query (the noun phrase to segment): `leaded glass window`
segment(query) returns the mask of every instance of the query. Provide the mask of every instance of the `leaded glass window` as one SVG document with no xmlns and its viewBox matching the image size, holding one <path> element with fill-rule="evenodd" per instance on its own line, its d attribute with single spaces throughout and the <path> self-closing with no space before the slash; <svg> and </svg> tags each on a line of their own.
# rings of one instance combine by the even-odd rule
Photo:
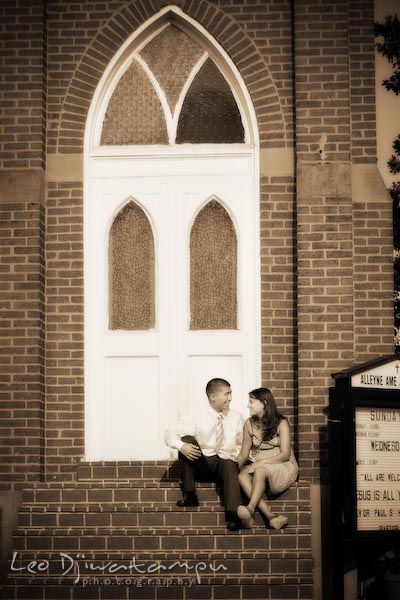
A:
<svg viewBox="0 0 400 600">
<path fill-rule="evenodd" d="M 184 32 L 172 24 L 168 24 L 153 38 L 131 57 L 131 63 L 118 82 L 106 109 L 100 141 L 101 145 L 161 145 L 191 143 L 242 143 L 246 140 L 239 107 L 227 81 L 206 50 Z"/>
<path fill-rule="evenodd" d="M 140 54 L 159 83 L 166 96 L 171 112 L 174 111 L 183 87 L 185 84 L 193 69 L 204 52 L 192 39 L 179 29 L 171 25 L 165 29 L 144 47 Z"/>
<path fill-rule="evenodd" d="M 143 210 L 135 202 L 130 201 L 115 218 L 110 230 L 109 247 L 109 330 L 147 330 L 155 327 L 155 259 L 153 233 L 148 219 Z"/>
<path fill-rule="evenodd" d="M 231 219 L 224 207 L 217 200 L 211 200 L 198 214 L 193 225 L 190 238 L 190 312 L 191 316 L 190 329 L 194 330 L 231 329 L 237 329 L 237 239 L 235 229 Z"/>
<path fill-rule="evenodd" d="M 101 139 L 101 144 L 107 145 L 138 144 L 168 144 L 168 137 L 165 120 L 160 101 L 152 84 L 140 65 L 134 60 L 131 65 L 119 81 L 109 103 L 103 124 L 103 129 Z"/>
<path fill-rule="evenodd" d="M 221 73 L 211 59 L 207 59 L 193 81 L 186 95 L 180 116 L 177 135 L 177 143 L 244 143 L 244 132 L 239 111 L 231 90 Z"/>
</svg>

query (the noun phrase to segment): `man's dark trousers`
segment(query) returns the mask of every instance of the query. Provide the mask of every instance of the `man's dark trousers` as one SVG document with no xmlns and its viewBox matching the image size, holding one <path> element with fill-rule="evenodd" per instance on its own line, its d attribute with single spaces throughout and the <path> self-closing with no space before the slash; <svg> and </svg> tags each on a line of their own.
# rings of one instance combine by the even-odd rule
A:
<svg viewBox="0 0 400 600">
<path fill-rule="evenodd" d="M 240 485 L 238 479 L 238 468 L 237 463 L 229 459 L 222 459 L 217 454 L 209 457 L 202 455 L 197 459 L 192 461 L 188 459 L 179 451 L 179 459 L 181 467 L 182 489 L 184 495 L 190 492 L 194 492 L 196 488 L 196 481 L 219 481 L 223 483 L 225 511 L 236 513 L 239 505 L 242 504 L 242 499 Z M 181 438 L 183 442 L 194 444 L 201 448 L 194 436 L 185 436 Z"/>
</svg>

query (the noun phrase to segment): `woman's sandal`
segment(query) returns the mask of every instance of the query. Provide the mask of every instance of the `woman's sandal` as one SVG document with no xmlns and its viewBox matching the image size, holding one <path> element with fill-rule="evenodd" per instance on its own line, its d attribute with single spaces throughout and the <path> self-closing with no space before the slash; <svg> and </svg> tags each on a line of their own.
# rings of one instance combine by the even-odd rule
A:
<svg viewBox="0 0 400 600">
<path fill-rule="evenodd" d="M 269 519 L 269 524 L 271 528 L 276 529 L 280 529 L 284 527 L 288 524 L 288 518 L 282 515 L 280 515 Z"/>
<path fill-rule="evenodd" d="M 245 505 L 239 505 L 237 512 L 238 516 L 241 520 L 244 528 L 249 529 L 253 528 L 254 522 L 254 517 Z"/>
</svg>

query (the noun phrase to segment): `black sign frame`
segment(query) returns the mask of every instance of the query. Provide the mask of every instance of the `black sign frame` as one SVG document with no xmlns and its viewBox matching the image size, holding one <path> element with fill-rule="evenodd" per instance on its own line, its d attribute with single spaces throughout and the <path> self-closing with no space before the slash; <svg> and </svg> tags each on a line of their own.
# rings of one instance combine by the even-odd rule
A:
<svg viewBox="0 0 400 600">
<path fill-rule="evenodd" d="M 375 567 L 371 567 L 371 562 L 376 560 L 387 551 L 400 548 L 400 530 L 381 529 L 357 530 L 357 517 L 356 412 L 358 408 L 400 410 L 400 390 L 384 388 L 351 385 L 359 381 L 359 375 L 370 372 L 379 373 L 379 367 L 383 367 L 386 372 L 388 363 L 400 361 L 400 354 L 393 354 L 388 356 L 384 356 L 331 374 L 336 386 L 329 388 L 329 402 L 328 423 L 331 491 L 330 498 L 330 534 L 332 569 L 332 582 L 334 598 L 338 600 L 344 600 L 344 575 L 351 564 L 358 569 L 359 583 L 367 577 L 376 576 Z"/>
<path fill-rule="evenodd" d="M 349 474 L 349 494 L 354 500 L 348 504 L 348 522 L 345 526 L 347 537 L 354 541 L 373 540 L 379 541 L 386 540 L 399 540 L 400 536 L 400 518 L 399 520 L 399 530 L 371 530 L 359 531 L 357 528 L 357 492 L 356 469 L 356 409 L 359 408 L 400 410 L 400 395 L 398 391 L 394 390 L 366 389 L 362 388 L 350 388 L 350 402 L 347 402 L 347 410 L 344 415 L 344 437 L 350 442 L 348 446 L 350 463 Z"/>
</svg>

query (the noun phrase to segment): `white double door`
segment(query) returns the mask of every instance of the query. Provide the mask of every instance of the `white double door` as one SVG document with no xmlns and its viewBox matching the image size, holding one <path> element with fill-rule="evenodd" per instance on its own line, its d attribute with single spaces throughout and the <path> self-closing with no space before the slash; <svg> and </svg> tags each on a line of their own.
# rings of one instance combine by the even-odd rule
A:
<svg viewBox="0 0 400 600">
<path fill-rule="evenodd" d="M 213 376 L 230 380 L 233 392 L 232 407 L 247 416 L 247 392 L 258 385 L 260 376 L 259 355 L 260 338 L 259 303 L 258 218 L 254 190 L 254 165 L 252 156 L 212 157 L 173 157 L 160 160 L 141 158 L 93 158 L 91 164 L 90 182 L 85 207 L 85 391 L 86 413 L 86 459 L 91 460 L 148 460 L 170 458 L 170 451 L 164 443 L 164 433 L 185 413 L 206 402 L 205 385 Z M 238 321 L 236 330 L 190 330 L 190 234 L 193 223 L 200 210 L 212 199 L 221 203 L 231 217 L 237 236 L 238 275 L 237 280 Z M 129 200 L 135 202 L 145 211 L 152 228 L 155 247 L 155 292 L 156 320 L 154 329 L 143 331 L 108 330 L 108 237 L 114 218 Z"/>
</svg>

